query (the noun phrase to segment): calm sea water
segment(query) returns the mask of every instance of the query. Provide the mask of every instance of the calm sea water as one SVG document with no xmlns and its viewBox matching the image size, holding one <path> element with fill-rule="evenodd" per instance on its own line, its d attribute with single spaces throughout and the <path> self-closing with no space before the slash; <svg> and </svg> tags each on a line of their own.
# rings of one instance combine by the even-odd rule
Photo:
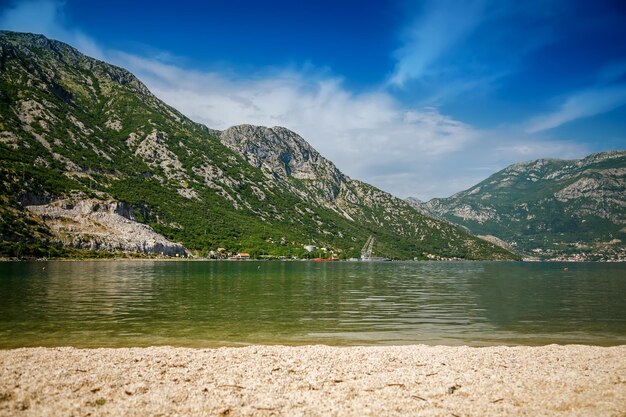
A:
<svg viewBox="0 0 626 417">
<path fill-rule="evenodd" d="M 626 344 L 626 264 L 493 263 L 489 262 L 372 262 L 368 263 L 145 261 L 81 261 L 67 262 L 0 263 L 0 348 L 31 346 L 64 346 L 91 347 L 167 345 L 184 346 L 225 346 L 254 343 L 307 344 L 396 344 L 417 343 L 457 345 L 577 343 L 607 345 Z"/>
</svg>

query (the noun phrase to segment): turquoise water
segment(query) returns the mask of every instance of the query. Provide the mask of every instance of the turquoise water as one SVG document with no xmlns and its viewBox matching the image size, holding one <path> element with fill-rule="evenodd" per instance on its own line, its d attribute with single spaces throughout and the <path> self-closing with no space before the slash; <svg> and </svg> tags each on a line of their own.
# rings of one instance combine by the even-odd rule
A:
<svg viewBox="0 0 626 417">
<path fill-rule="evenodd" d="M 0 263 L 0 347 L 49 346 L 105 347 L 163 345 L 186 346 L 227 346 L 256 343 L 281 344 L 398 344 L 417 343 L 458 345 L 578 343 L 602 345 L 626 344 L 626 264 L 574 263 L 417 262 L 213 262 L 191 261 L 60 261 L 56 262 Z"/>
</svg>

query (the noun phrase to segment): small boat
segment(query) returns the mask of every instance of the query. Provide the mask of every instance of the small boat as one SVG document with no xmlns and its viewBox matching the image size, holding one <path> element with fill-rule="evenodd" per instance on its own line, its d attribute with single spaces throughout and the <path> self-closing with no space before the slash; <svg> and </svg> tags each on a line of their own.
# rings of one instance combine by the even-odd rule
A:
<svg viewBox="0 0 626 417">
<path fill-rule="evenodd" d="M 391 261 L 391 259 L 390 258 L 382 257 L 373 257 L 369 256 L 371 257 L 363 257 L 362 256 L 361 261 L 371 262 L 372 261 Z"/>
<path fill-rule="evenodd" d="M 378 257 L 372 256 L 374 243 L 375 243 L 375 239 L 371 234 L 367 240 L 361 252 L 361 261 L 391 261 L 391 258 L 382 257 Z"/>
</svg>

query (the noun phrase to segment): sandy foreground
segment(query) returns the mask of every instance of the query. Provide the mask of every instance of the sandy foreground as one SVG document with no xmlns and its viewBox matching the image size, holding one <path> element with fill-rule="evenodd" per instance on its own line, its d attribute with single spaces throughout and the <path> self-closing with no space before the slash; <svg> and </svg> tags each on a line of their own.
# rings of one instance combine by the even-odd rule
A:
<svg viewBox="0 0 626 417">
<path fill-rule="evenodd" d="M 322 416 L 408 415 L 431 416 L 550 415 L 585 416 L 626 416 L 626 345 L 614 347 L 568 346 L 551 345 L 540 347 L 489 347 L 481 348 L 434 346 L 348 347 L 309 346 L 296 347 L 274 346 L 251 346 L 240 348 L 196 349 L 164 347 L 107 349 L 29 348 L 0 351 L 0 416 L 7 416 L 177 416 L 226 416 L 255 415 Z"/>
</svg>

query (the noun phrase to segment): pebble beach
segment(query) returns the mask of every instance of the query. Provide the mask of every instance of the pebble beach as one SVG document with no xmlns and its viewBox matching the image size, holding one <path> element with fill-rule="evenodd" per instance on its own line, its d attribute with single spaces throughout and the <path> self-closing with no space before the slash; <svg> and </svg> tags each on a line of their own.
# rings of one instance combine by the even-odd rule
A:
<svg viewBox="0 0 626 417">
<path fill-rule="evenodd" d="M 317 345 L 307 346 L 253 346 L 234 348 L 198 349 L 166 347 L 100 349 L 52 348 L 25 348 L 0 351 L 0 416 L 283 416 L 386 416 L 409 415 L 432 416 L 500 416 L 504 415 L 581 416 L 626 416 L 626 346 L 605 347 L 574 345 L 472 347 L 456 346 L 368 346 L 334 347 Z"/>
</svg>

